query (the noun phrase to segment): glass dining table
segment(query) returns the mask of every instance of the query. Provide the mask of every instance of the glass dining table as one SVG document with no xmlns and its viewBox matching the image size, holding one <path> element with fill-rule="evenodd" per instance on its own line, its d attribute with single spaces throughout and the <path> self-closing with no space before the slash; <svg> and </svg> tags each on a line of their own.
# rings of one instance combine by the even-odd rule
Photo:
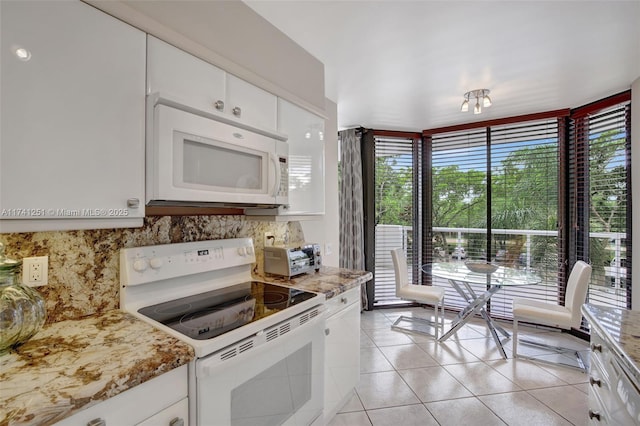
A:
<svg viewBox="0 0 640 426">
<path fill-rule="evenodd" d="M 503 358 L 508 358 L 499 337 L 498 332 L 507 338 L 512 337 L 505 329 L 495 323 L 486 309 L 486 305 L 494 294 L 504 287 L 535 285 L 541 283 L 541 278 L 535 274 L 522 270 L 501 266 L 493 273 L 483 273 L 473 272 L 462 262 L 449 262 L 433 263 L 422 265 L 421 269 L 423 273 L 445 279 L 460 294 L 467 304 L 457 315 L 452 322 L 451 327 L 438 340 L 443 342 L 454 334 L 476 314 L 480 314 L 486 323 L 489 331 L 494 340 L 499 351 Z M 481 292 L 475 291 L 471 284 L 482 285 L 485 290 Z"/>
</svg>

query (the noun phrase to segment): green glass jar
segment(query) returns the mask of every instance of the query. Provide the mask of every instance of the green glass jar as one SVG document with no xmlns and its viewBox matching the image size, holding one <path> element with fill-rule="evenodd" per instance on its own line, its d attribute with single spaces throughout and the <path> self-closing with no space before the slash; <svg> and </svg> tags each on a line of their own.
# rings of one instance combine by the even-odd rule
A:
<svg viewBox="0 0 640 426">
<path fill-rule="evenodd" d="M 46 319 L 46 312 L 44 300 L 37 291 L 20 283 L 20 269 L 22 262 L 6 258 L 4 252 L 4 245 L 0 242 L 0 355 L 4 354 L 12 348 L 24 343 L 41 329 Z"/>
</svg>

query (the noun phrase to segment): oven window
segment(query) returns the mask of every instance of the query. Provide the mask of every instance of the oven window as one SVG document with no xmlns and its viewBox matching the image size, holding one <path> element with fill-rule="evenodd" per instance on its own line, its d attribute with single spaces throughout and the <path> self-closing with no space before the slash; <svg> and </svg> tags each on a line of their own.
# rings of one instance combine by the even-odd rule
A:
<svg viewBox="0 0 640 426">
<path fill-rule="evenodd" d="M 189 140 L 185 139 L 183 143 L 183 182 L 228 188 L 238 188 L 250 190 L 262 190 L 262 156 L 254 154 Z"/>
<path fill-rule="evenodd" d="M 234 389 L 231 393 L 231 426 L 274 426 L 281 425 L 301 407 L 311 399 L 312 393 L 312 343 L 308 344 Z"/>
</svg>

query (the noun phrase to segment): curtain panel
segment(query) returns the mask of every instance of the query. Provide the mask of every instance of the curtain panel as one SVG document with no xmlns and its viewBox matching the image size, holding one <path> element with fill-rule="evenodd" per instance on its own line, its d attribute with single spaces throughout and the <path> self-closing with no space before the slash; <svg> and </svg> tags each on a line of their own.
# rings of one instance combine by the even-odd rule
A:
<svg viewBox="0 0 640 426">
<path fill-rule="evenodd" d="M 349 129 L 339 132 L 340 148 L 340 195 L 339 199 L 340 229 L 340 245 L 339 249 L 340 261 L 340 267 L 350 269 L 365 270 L 364 240 L 363 227 L 363 193 L 361 147 L 361 138 L 356 129 Z M 366 286 L 362 285 L 361 290 L 361 305 L 363 309 L 368 306 Z"/>
</svg>

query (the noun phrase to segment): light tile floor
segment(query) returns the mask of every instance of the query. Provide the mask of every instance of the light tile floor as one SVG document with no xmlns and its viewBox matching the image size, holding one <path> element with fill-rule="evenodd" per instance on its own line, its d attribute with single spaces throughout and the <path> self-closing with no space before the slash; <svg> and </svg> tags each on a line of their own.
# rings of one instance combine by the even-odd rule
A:
<svg viewBox="0 0 640 426">
<path fill-rule="evenodd" d="M 365 311 L 361 318 L 361 367 L 360 382 L 353 396 L 331 422 L 331 426 L 347 426 L 370 425 L 378 426 L 439 425 L 530 425 L 587 425 L 588 376 L 576 369 L 521 359 L 512 359 L 511 340 L 503 340 L 509 359 L 502 359 L 482 320 L 475 318 L 445 342 L 439 343 L 429 336 L 392 330 L 391 325 L 400 314 L 429 317 L 432 308 L 406 308 Z M 575 347 L 588 357 L 588 342 L 557 331 L 519 325 L 520 337 L 533 337 L 562 346 Z M 510 333 L 510 322 L 498 322 Z M 520 345 L 518 351 L 527 353 L 531 348 Z M 453 315 L 447 313 L 446 331 Z"/>
</svg>

